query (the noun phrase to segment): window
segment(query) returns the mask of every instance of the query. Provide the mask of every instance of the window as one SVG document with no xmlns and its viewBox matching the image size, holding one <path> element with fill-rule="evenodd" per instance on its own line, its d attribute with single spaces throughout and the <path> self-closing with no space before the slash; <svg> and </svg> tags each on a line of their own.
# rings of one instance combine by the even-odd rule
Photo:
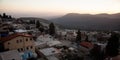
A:
<svg viewBox="0 0 120 60">
<path fill-rule="evenodd" d="M 55 53 L 55 51 L 52 51 L 52 53 Z"/>
<path fill-rule="evenodd" d="M 8 44 L 9 46 L 10 42 L 8 42 Z"/>
<path fill-rule="evenodd" d="M 19 51 L 20 53 L 20 49 L 16 49 Z"/>
<path fill-rule="evenodd" d="M 67 35 L 64 36 L 67 37 Z"/>
<path fill-rule="evenodd" d="M 28 39 L 25 40 L 28 41 Z"/>
<path fill-rule="evenodd" d="M 27 50 L 30 48 L 26 47 Z"/>
<path fill-rule="evenodd" d="M 21 48 L 21 51 L 23 51 L 23 48 Z"/>
<path fill-rule="evenodd" d="M 17 40 L 16 43 L 19 43 L 19 40 Z"/>
<path fill-rule="evenodd" d="M 32 38 L 29 39 L 32 41 Z"/>
<path fill-rule="evenodd" d="M 22 42 L 22 40 L 19 41 Z"/>
<path fill-rule="evenodd" d="M 11 59 L 14 60 L 16 59 Z"/>
<path fill-rule="evenodd" d="M 30 48 L 32 49 L 34 47 L 31 46 Z"/>
</svg>

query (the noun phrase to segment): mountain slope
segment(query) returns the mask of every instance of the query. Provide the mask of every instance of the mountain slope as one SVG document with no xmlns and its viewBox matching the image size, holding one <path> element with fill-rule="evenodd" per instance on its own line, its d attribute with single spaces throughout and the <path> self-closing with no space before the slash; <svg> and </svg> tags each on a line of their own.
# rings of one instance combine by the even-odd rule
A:
<svg viewBox="0 0 120 60">
<path fill-rule="evenodd" d="M 62 25 L 67 28 L 84 29 L 82 30 L 120 30 L 120 26 L 119 28 L 120 24 L 120 13 L 116 14 L 110 14 L 112 15 L 108 14 L 98 14 L 94 15 L 86 14 L 70 13 L 68 14 L 67 14 L 59 18 L 53 19 L 51 20 L 54 22 Z"/>
</svg>

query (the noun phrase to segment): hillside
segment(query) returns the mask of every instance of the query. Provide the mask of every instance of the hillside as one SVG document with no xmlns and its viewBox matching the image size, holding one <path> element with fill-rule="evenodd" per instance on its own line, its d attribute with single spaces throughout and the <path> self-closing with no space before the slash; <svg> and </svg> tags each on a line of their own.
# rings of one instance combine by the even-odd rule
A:
<svg viewBox="0 0 120 60">
<path fill-rule="evenodd" d="M 62 25 L 66 28 L 74 29 L 72 28 L 76 29 L 89 30 L 119 30 L 120 32 L 120 26 L 119 28 L 120 24 L 120 13 L 116 14 L 98 14 L 94 15 L 88 14 L 82 14 L 74 13 L 70 13 L 68 14 L 67 14 L 61 17 L 54 19 L 51 20 L 54 22 Z"/>
<path fill-rule="evenodd" d="M 41 18 L 29 17 L 22 17 L 18 19 L 23 20 L 37 20 L 35 21 L 39 20 L 41 22 L 49 24 L 51 22 L 45 19 Z"/>
<path fill-rule="evenodd" d="M 21 20 L 29 20 L 27 21 L 31 20 L 35 20 L 35 21 L 39 20 L 41 24 L 42 23 L 44 26 L 48 26 L 52 21 L 41 18 L 29 17 L 22 17 L 18 19 Z M 54 23 L 57 29 L 62 28 L 63 28 L 61 25 L 57 24 Z"/>
</svg>

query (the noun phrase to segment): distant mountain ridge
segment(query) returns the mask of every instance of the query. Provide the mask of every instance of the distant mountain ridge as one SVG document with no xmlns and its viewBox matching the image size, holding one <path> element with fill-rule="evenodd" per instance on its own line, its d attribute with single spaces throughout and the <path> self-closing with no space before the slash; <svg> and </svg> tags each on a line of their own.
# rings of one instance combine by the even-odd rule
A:
<svg viewBox="0 0 120 60">
<path fill-rule="evenodd" d="M 61 17 L 54 19 L 50 20 L 58 24 L 60 24 L 64 26 L 65 28 L 69 28 L 74 29 L 72 28 L 76 29 L 91 30 L 119 30 L 120 32 L 120 13 L 114 14 L 98 14 L 94 15 L 88 14 L 82 14 L 74 13 L 71 13 L 67 14 Z"/>
</svg>

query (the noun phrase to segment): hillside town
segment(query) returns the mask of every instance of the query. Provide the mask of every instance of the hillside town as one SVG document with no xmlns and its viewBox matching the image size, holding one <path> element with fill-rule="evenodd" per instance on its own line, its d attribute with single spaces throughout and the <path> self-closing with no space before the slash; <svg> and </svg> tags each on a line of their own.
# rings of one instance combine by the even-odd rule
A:
<svg viewBox="0 0 120 60">
<path fill-rule="evenodd" d="M 5 13 L 1 14 L 0 15 L 0 60 L 120 60 L 120 31 L 92 31 L 77 29 L 67 29 L 59 28 L 59 26 L 57 24 L 50 21 L 49 22 L 43 19 L 39 19 L 31 18 L 30 19 L 24 18 L 15 18 L 10 15 L 8 15 Z"/>
</svg>

